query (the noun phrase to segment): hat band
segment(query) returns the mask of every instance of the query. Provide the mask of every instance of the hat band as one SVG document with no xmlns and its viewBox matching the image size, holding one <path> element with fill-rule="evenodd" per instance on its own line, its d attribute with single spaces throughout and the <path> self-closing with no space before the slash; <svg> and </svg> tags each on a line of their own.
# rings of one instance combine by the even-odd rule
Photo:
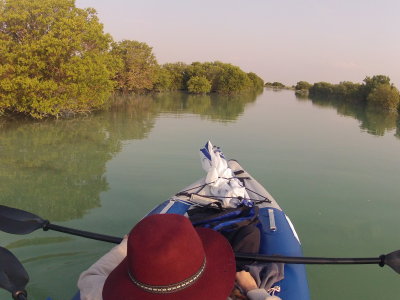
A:
<svg viewBox="0 0 400 300">
<path fill-rule="evenodd" d="M 177 292 L 178 291 L 184 289 L 188 287 L 194 283 L 200 278 L 204 271 L 206 266 L 206 258 L 204 258 L 204 260 L 200 268 L 193 276 L 189 277 L 189 278 L 177 283 L 168 285 L 157 285 L 157 286 L 145 284 L 141 282 L 134 278 L 134 277 L 130 272 L 128 269 L 128 274 L 132 282 L 140 288 L 148 292 L 153 293 L 161 294 Z"/>
</svg>

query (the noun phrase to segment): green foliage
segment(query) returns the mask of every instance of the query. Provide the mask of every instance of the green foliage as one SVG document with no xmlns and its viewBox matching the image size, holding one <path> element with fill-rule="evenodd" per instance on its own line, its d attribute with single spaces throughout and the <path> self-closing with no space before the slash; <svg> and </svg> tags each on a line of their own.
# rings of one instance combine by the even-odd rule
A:
<svg viewBox="0 0 400 300">
<path fill-rule="evenodd" d="M 187 70 L 188 66 L 185 63 L 179 62 L 175 63 L 168 63 L 161 66 L 161 69 L 167 72 L 168 72 L 171 81 L 169 85 L 166 89 L 169 90 L 185 90 L 186 88 L 186 78 Z"/>
<path fill-rule="evenodd" d="M 311 87 L 313 85 L 305 81 L 300 81 L 296 83 L 295 90 L 306 90 L 308 91 Z"/>
<path fill-rule="evenodd" d="M 266 83 L 265 84 L 266 88 L 267 87 L 279 89 L 283 89 L 287 87 L 283 84 L 279 82 L 268 82 Z"/>
<path fill-rule="evenodd" d="M 118 90 L 124 92 L 131 92 L 140 93 L 152 90 L 154 85 L 158 79 L 159 71 L 158 73 L 159 67 L 156 58 L 152 52 L 152 48 L 145 43 L 138 42 L 138 41 L 125 40 L 113 45 L 112 53 L 123 61 L 123 65 L 119 70 L 116 77 L 117 87 Z"/>
<path fill-rule="evenodd" d="M 48 116 L 58 116 L 64 113 L 77 112 L 85 112 L 102 107 L 106 102 L 113 88 L 112 78 L 119 65 L 119 60 L 112 56 L 109 51 L 112 38 L 103 32 L 103 26 L 99 22 L 94 9 L 77 9 L 73 0 L 2 0 L 0 8 L 0 111 L 5 111 L 29 115 L 35 118 L 42 118 Z"/>
<path fill-rule="evenodd" d="M 361 85 L 357 83 L 353 83 L 348 81 L 343 81 L 345 82 L 340 82 L 339 84 L 334 86 L 334 95 L 337 97 L 349 100 L 358 100 L 358 101 L 362 100 L 362 87 Z"/>
<path fill-rule="evenodd" d="M 157 78 L 154 84 L 153 89 L 153 90 L 158 92 L 167 91 L 171 90 L 173 84 L 173 80 L 172 75 L 167 69 L 160 67 L 157 71 Z"/>
<path fill-rule="evenodd" d="M 317 98 L 329 100 L 330 99 L 339 99 L 343 101 L 353 101 L 362 102 L 379 109 L 393 112 L 397 111 L 400 102 L 400 98 L 398 89 L 391 85 L 389 77 L 382 75 L 378 75 L 370 77 L 366 77 L 363 84 L 354 83 L 346 81 L 338 84 L 332 84 L 325 82 L 319 82 L 314 84 L 309 90 L 311 98 Z"/>
<path fill-rule="evenodd" d="M 382 84 L 390 84 L 390 79 L 388 76 L 382 75 L 375 75 L 371 77 L 367 76 L 364 80 L 363 91 L 364 98 L 367 99 L 368 95 L 377 87 Z"/>
<path fill-rule="evenodd" d="M 203 63 L 197 62 L 193 63 L 187 67 L 185 74 L 186 81 L 189 81 L 191 77 L 199 76 L 207 78 L 208 81 L 211 82 L 212 88 L 211 86 L 211 91 L 216 91 L 218 86 L 219 80 L 219 78 L 223 70 L 223 63 L 217 62 L 207 62 Z"/>
<path fill-rule="evenodd" d="M 381 109 L 391 111 L 397 111 L 399 105 L 400 99 L 400 95 L 398 89 L 388 83 L 383 83 L 377 85 L 369 94 L 367 98 L 367 104 Z"/>
<path fill-rule="evenodd" d="M 216 92 L 227 94 L 232 94 L 251 89 L 252 87 L 252 82 L 245 72 L 238 67 L 230 64 L 221 63 L 217 63 L 222 69 L 217 79 Z"/>
<path fill-rule="evenodd" d="M 362 100 L 362 86 L 359 84 L 346 81 L 338 84 L 333 84 L 325 82 L 320 82 L 316 83 L 310 87 L 309 92 L 311 97 L 339 98 L 345 100 Z"/>
<path fill-rule="evenodd" d="M 317 82 L 309 89 L 310 95 L 311 96 L 323 97 L 325 96 L 332 95 L 334 89 L 333 84 L 332 84 L 325 82 Z"/>
<path fill-rule="evenodd" d="M 194 93 L 204 93 L 204 87 L 197 92 L 197 88 L 193 87 L 193 82 L 198 82 L 200 78 L 205 79 L 211 84 L 211 88 L 206 92 L 215 92 L 227 94 L 231 94 L 251 90 L 263 88 L 264 83 L 262 79 L 254 73 L 249 73 L 247 74 L 238 67 L 230 64 L 220 62 L 206 62 L 205 63 L 195 62 L 190 65 L 186 65 L 182 63 L 168 64 L 161 66 L 161 71 L 156 88 L 158 90 L 187 90 Z M 193 78 L 197 78 L 194 80 L 190 80 Z M 165 71 L 169 74 L 163 73 Z"/>
<path fill-rule="evenodd" d="M 259 90 L 259 89 L 263 89 L 264 85 L 264 82 L 262 78 L 261 78 L 256 74 L 252 72 L 248 73 L 247 74 L 247 75 L 251 81 L 253 85 L 254 89 Z"/>
<path fill-rule="evenodd" d="M 194 76 L 190 78 L 187 84 L 188 90 L 191 93 L 198 94 L 202 94 L 209 93 L 211 90 L 211 84 L 209 80 L 205 77 L 201 76 Z"/>
</svg>

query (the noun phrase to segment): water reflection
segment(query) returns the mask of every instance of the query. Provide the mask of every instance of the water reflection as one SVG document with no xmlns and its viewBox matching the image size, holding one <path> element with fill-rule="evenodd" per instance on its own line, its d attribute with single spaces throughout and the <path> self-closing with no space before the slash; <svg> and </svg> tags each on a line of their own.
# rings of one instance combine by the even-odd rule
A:
<svg viewBox="0 0 400 300">
<path fill-rule="evenodd" d="M 0 133 L 0 203 L 6 205 L 30 211 L 52 221 L 63 221 L 82 217 L 88 210 L 100 206 L 100 193 L 108 190 L 108 183 L 105 175 L 107 162 L 122 149 L 122 140 L 144 138 L 153 126 L 155 114 L 147 114 L 147 109 L 136 109 L 131 108 L 120 112 L 112 111 L 84 118 L 54 121 L 13 123 L 3 127 Z"/>
<path fill-rule="evenodd" d="M 43 245 L 55 244 L 62 243 L 72 240 L 72 238 L 70 237 L 38 237 L 36 238 L 31 238 L 21 239 L 6 245 L 6 248 L 11 250 L 12 249 L 21 248 L 30 246 Z"/>
<path fill-rule="evenodd" d="M 16 124 L 0 132 L 1 153 L 0 158 L 0 203 L 33 212 L 53 221 L 61 221 L 81 217 L 88 209 L 99 206 L 99 194 L 109 188 L 105 176 L 105 164 L 114 154 L 120 150 L 120 142 L 107 132 L 102 119 L 96 118 L 87 118 L 62 121 L 52 121 L 37 123 Z"/>
<path fill-rule="evenodd" d="M 324 107 L 335 108 L 338 114 L 344 116 L 350 116 L 360 121 L 360 128 L 372 135 L 382 136 L 386 133 L 395 129 L 397 130 L 395 136 L 400 138 L 400 126 L 398 113 L 379 110 L 377 109 L 361 103 L 344 101 L 335 99 L 317 98 L 308 98 L 315 106 Z M 296 94 L 297 100 L 303 101 L 304 97 L 299 98 Z"/>
<path fill-rule="evenodd" d="M 400 138 L 400 119 L 398 119 L 397 122 L 397 126 L 395 136 L 398 138 Z"/>
<path fill-rule="evenodd" d="M 217 94 L 203 95 L 193 95 L 186 93 L 176 92 L 166 93 L 162 93 L 150 96 L 142 96 L 142 98 L 147 98 L 147 101 L 154 101 L 159 113 L 166 112 L 177 114 L 195 114 L 199 115 L 203 118 L 221 122 L 229 122 L 237 120 L 238 117 L 243 114 L 247 105 L 251 103 L 254 103 L 257 97 L 262 91 L 250 91 L 249 92 L 236 95 L 221 95 Z"/>
<path fill-rule="evenodd" d="M 112 100 L 113 104 L 109 111 L 101 114 L 101 117 L 107 120 L 105 123 L 107 127 L 107 131 L 111 133 L 114 138 L 120 141 L 146 138 L 154 126 L 156 118 L 158 114 L 158 108 L 151 96 L 136 96 L 124 95 L 122 96 L 114 96 Z"/>
<path fill-rule="evenodd" d="M 27 264 L 33 262 L 37 262 L 37 261 L 41 262 L 46 261 L 51 258 L 62 258 L 74 256 L 77 256 L 83 253 L 79 251 L 75 251 L 77 252 L 70 252 L 62 253 L 52 254 L 37 256 L 22 260 L 21 261 L 22 264 Z"/>
<path fill-rule="evenodd" d="M 53 221 L 63 221 L 82 217 L 87 211 L 100 205 L 100 194 L 109 188 L 105 174 L 107 162 L 122 149 L 122 141 L 146 138 L 154 126 L 156 118 L 160 113 L 166 112 L 178 114 L 197 114 L 205 118 L 224 122 L 236 120 L 244 111 L 246 104 L 254 102 L 257 96 L 256 92 L 239 96 L 195 96 L 184 93 L 166 93 L 149 96 L 124 96 L 114 97 L 112 106 L 109 111 L 92 115 L 87 117 L 64 120 L 51 120 L 39 122 L 17 121 L 8 122 L 0 119 L 0 204 L 6 205 L 26 210 Z"/>
</svg>

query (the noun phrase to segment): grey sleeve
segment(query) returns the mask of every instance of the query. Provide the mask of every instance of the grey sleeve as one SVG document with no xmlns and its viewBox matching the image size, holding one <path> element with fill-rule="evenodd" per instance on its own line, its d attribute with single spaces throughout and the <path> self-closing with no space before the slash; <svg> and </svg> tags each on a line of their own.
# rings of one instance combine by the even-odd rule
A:
<svg viewBox="0 0 400 300">
<path fill-rule="evenodd" d="M 247 295 L 250 300 L 266 300 L 269 295 L 265 289 L 255 289 L 248 292 L 247 291 Z"/>
</svg>

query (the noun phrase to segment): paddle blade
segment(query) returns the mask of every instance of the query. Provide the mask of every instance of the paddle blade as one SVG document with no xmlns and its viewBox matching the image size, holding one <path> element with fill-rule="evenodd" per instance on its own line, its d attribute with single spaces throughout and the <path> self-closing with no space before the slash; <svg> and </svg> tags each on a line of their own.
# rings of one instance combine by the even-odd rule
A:
<svg viewBox="0 0 400 300">
<path fill-rule="evenodd" d="M 400 250 L 396 250 L 398 251 L 395 251 L 386 255 L 384 259 L 385 264 L 389 266 L 396 272 L 400 274 Z"/>
<path fill-rule="evenodd" d="M 43 227 L 46 223 L 42 218 L 31 213 L 21 210 L 1 205 L 0 204 L 0 230 L 8 233 L 15 234 L 28 234 L 38 229 Z"/>
<path fill-rule="evenodd" d="M 0 287 L 10 292 L 10 293 L 14 293 L 18 291 L 24 291 L 27 284 L 29 280 L 29 277 L 25 269 L 17 258 L 8 250 L 6 248 L 0 247 Z"/>
</svg>

